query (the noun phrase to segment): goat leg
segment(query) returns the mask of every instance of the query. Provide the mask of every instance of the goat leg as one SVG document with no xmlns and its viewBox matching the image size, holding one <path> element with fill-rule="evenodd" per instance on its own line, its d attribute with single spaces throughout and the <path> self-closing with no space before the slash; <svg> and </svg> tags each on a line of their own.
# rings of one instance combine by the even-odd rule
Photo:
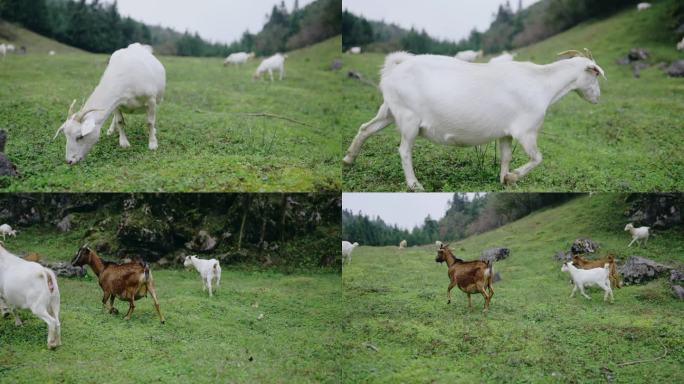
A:
<svg viewBox="0 0 684 384">
<path fill-rule="evenodd" d="M 453 281 L 449 284 L 447 292 L 448 301 L 447 304 L 450 304 L 451 302 L 451 291 L 454 286 L 455 286 L 456 282 L 454 281 Z"/>
<path fill-rule="evenodd" d="M 165 322 L 165 320 L 160 310 L 160 306 L 156 295 L 156 289 L 154 288 L 154 284 L 152 280 L 151 280 L 147 282 L 147 287 L 152 297 L 154 304 L 156 310 L 160 318 L 160 321 L 163 325 Z"/>
<path fill-rule="evenodd" d="M 129 303 L 129 309 L 126 315 L 125 314 L 124 320 L 130 320 L 132 314 L 135 307 L 134 303 L 134 299 L 133 297 L 129 297 L 128 299 Z"/>
</svg>

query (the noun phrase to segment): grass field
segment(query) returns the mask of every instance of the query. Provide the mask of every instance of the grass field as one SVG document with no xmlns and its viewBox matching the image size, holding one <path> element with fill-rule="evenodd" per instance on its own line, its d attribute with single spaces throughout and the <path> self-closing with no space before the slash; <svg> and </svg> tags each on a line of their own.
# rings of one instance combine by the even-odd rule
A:
<svg viewBox="0 0 684 384">
<path fill-rule="evenodd" d="M 557 250 L 567 250 L 574 238 L 588 236 L 602 245 L 601 253 L 612 251 L 620 256 L 641 255 L 680 267 L 684 266 L 684 234 L 678 229 L 656 233 L 645 249 L 626 248 L 630 237 L 623 232 L 625 203 L 615 195 L 594 195 L 575 199 L 559 207 L 541 211 L 493 231 L 450 244 L 456 256 L 469 260 L 477 258 L 481 250 L 497 246 L 510 247 L 512 256 L 493 265 L 503 280 L 495 284 L 489 315 L 482 314 L 483 297 L 473 294 L 473 311 L 468 311 L 466 295 L 457 289 L 452 290 L 452 304 L 446 305 L 447 266 L 435 262 L 435 246 L 411 247 L 400 252 L 396 247 L 360 247 L 354 251 L 352 263 L 343 269 L 344 327 L 342 347 L 346 351 L 342 364 L 350 368 L 343 371 L 342 382 L 503 383 L 601 383 L 606 382 L 625 383 L 682 382 L 684 355 L 684 302 L 674 299 L 664 278 L 638 286 L 628 286 L 615 290 L 615 304 L 602 302 L 602 291 L 590 288 L 591 301 L 579 296 L 570 299 L 569 275 L 560 272 L 560 264 L 552 258 Z M 659 358 L 666 351 L 667 355 L 654 361 L 622 366 L 617 364 Z"/>
<path fill-rule="evenodd" d="M 83 383 L 180 382 L 207 383 L 213 382 L 278 383 L 336 382 L 339 374 L 338 353 L 339 345 L 340 289 L 340 274 L 328 273 L 285 274 L 224 265 L 220 289 L 213 299 L 203 292 L 197 272 L 181 270 L 153 270 L 162 312 L 167 324 L 161 325 L 150 298 L 138 300 L 131 321 L 122 320 L 128 305 L 120 301 L 115 302 L 120 315 L 109 315 L 102 310 L 100 288 L 95 278 L 74 279 L 58 278 L 61 295 L 62 346 L 54 351 L 48 351 L 46 345 L 47 326 L 28 311 L 21 311 L 24 326 L 16 328 L 12 319 L 0 319 L 0 382 L 52 382 Z M 20 236 L 6 244 L 10 251 L 36 250 L 56 260 L 65 260 L 74 255 L 75 233 L 65 236 L 47 232 L 40 236 Z"/>
<path fill-rule="evenodd" d="M 640 79 L 633 78 L 629 66 L 615 65 L 615 60 L 624 56 L 633 47 L 645 47 L 652 53 L 652 63 L 667 62 L 684 57 L 675 48 L 675 43 L 662 43 L 665 5 L 670 1 L 655 2 L 649 12 L 637 12 L 632 8 L 605 20 L 585 23 L 537 44 L 519 50 L 518 60 L 545 64 L 554 61 L 558 52 L 570 49 L 589 48 L 606 73 L 608 80 L 601 80 L 602 97 L 599 105 L 591 105 L 573 93 L 568 95 L 549 109 L 537 143 L 545 160 L 512 189 L 516 191 L 675 191 L 684 189 L 684 154 L 679 145 L 684 139 L 681 117 L 684 113 L 684 79 L 667 77 L 662 71 L 654 67 L 644 70 Z M 472 147 L 446 147 L 421 139 L 416 142 L 413 154 L 415 174 L 427 191 L 499 191 L 504 188 L 498 182 L 499 166 L 495 161 L 495 148 L 493 143 L 478 150 Z M 343 191 L 406 191 L 406 186 L 397 150 L 400 139 L 393 125 L 368 139 L 354 165 L 343 170 Z M 371 87 L 356 80 L 348 79 L 343 82 L 340 113 L 342 132 L 340 160 L 361 124 L 371 119 L 382 102 L 382 95 Z M 347 66 L 362 73 L 374 82 L 379 82 L 379 69 L 384 59 L 382 54 L 345 55 Z M 518 167 L 528 160 L 520 145 L 515 145 L 512 165 Z"/>
<path fill-rule="evenodd" d="M 61 45 L 15 27 L 15 32 L 29 49 L 29 55 L 10 55 L 0 63 L 0 128 L 8 131 L 7 156 L 15 162 L 22 174 L 21 178 L 0 180 L 0 187 L 7 191 L 302 191 L 339 190 L 341 185 L 338 150 L 341 139 L 337 126 L 336 108 L 339 91 L 339 78 L 329 70 L 330 63 L 340 55 L 341 41 L 338 37 L 308 48 L 288 53 L 285 81 L 252 81 L 251 77 L 260 59 L 251 61 L 242 68 L 223 67 L 221 58 L 159 57 L 166 69 L 167 83 L 165 98 L 157 113 L 159 149 L 155 152 L 147 150 L 147 132 L 143 115 L 125 115 L 126 132 L 132 147 L 126 149 L 118 148 L 118 137 L 104 135 L 110 121 L 105 123 L 101 137 L 84 162 L 69 167 L 64 160 L 65 142 L 63 135 L 53 141 L 52 136 L 65 119 L 69 105 L 73 99 L 84 100 L 92 92 L 105 68 L 108 56 L 63 49 Z M 246 115 L 261 112 L 285 117 L 295 121 Z M 44 54 L 52 45 L 57 52 L 56 57 Z"/>
</svg>

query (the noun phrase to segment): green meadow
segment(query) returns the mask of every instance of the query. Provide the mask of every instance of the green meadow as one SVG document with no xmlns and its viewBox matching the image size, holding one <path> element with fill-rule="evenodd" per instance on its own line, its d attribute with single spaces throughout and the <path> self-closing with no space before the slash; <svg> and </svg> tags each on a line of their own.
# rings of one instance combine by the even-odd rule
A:
<svg viewBox="0 0 684 384">
<path fill-rule="evenodd" d="M 341 38 L 337 37 L 301 50 L 289 52 L 286 61 L 286 76 L 283 81 L 251 80 L 261 57 L 239 68 L 223 66 L 221 58 L 158 57 L 166 69 L 167 82 L 164 100 L 157 112 L 157 133 L 159 148 L 154 152 L 147 149 L 147 131 L 143 115 L 125 115 L 125 130 L 132 147 L 125 149 L 118 147 L 118 135 L 106 136 L 109 120 L 104 123 L 100 139 L 83 162 L 71 167 L 65 163 L 65 138 L 61 134 L 55 141 L 52 136 L 65 120 L 70 103 L 76 98 L 79 106 L 93 91 L 107 64 L 108 55 L 91 54 L 67 47 L 17 27 L 10 27 L 19 39 L 14 44 L 27 46 L 28 55 L 8 55 L 0 64 L 0 126 L 8 132 L 6 154 L 19 168 L 21 178 L 1 178 L 0 187 L 6 191 L 183 191 L 306 191 L 339 190 L 341 185 L 338 149 L 341 138 L 335 121 L 340 79 L 330 69 L 331 62 L 340 55 Z M 47 56 L 48 50 L 56 50 L 56 56 Z"/>
<path fill-rule="evenodd" d="M 684 267 L 684 234 L 678 229 L 656 232 L 645 248 L 626 248 L 631 238 L 623 231 L 625 220 L 622 214 L 627 205 L 618 195 L 600 194 L 576 198 L 561 206 L 540 211 L 497 229 L 449 244 L 456 256 L 466 260 L 476 259 L 483 249 L 501 246 L 510 248 L 511 256 L 494 264 L 494 270 L 502 279 L 495 283 L 489 314 L 484 315 L 482 295 L 473 295 L 473 310 L 468 309 L 466 295 L 456 288 L 452 292 L 452 303 L 447 305 L 446 292 L 449 281 L 446 264 L 435 263 L 436 246 L 412 246 L 401 251 L 396 247 L 360 247 L 354 250 L 351 263 L 343 268 L 343 365 L 342 382 L 396 383 L 401 382 L 458 383 L 486 382 L 499 383 L 624 383 L 683 382 L 684 374 L 681 368 L 684 357 L 684 302 L 673 297 L 667 278 L 660 278 L 641 285 L 624 286 L 614 290 L 615 304 L 603 303 L 603 291 L 593 287 L 587 290 L 591 300 L 582 297 L 568 298 L 572 289 L 568 274 L 561 272 L 561 264 L 552 257 L 558 250 L 568 250 L 573 239 L 588 236 L 600 244 L 600 254 L 616 253 L 620 265 L 627 256 L 640 255 L 680 268 Z"/>
</svg>

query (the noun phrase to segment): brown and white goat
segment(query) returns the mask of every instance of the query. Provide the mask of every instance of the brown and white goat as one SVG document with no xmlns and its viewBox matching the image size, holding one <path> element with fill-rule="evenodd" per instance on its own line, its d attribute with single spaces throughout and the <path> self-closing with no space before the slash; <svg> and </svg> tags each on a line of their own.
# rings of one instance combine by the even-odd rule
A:
<svg viewBox="0 0 684 384">
<path fill-rule="evenodd" d="M 603 268 L 605 264 L 609 264 L 609 279 L 611 284 L 611 288 L 621 288 L 619 278 L 613 254 L 601 259 L 595 260 L 587 259 L 577 253 L 576 255 L 574 255 L 572 260 L 574 265 L 582 269 Z"/>
<path fill-rule="evenodd" d="M 109 313 L 119 312 L 112 306 L 115 298 L 129 302 L 129 309 L 124 319 L 129 320 L 135 307 L 134 302 L 150 293 L 156 310 L 159 315 L 161 323 L 166 323 L 161 313 L 152 276 L 147 263 L 137 262 L 132 262 L 120 264 L 101 260 L 99 256 L 85 245 L 79 249 L 71 264 L 75 266 L 89 265 L 98 278 L 103 292 L 102 304 L 107 308 L 107 301 Z"/>
<path fill-rule="evenodd" d="M 451 303 L 451 289 L 458 284 L 459 289 L 467 294 L 469 307 L 472 308 L 471 298 L 471 294 L 480 292 L 484 299 L 484 312 L 488 311 L 490 301 L 494 293 L 492 285 L 493 271 L 493 262 L 476 260 L 474 261 L 466 261 L 456 258 L 448 247 L 448 245 L 440 245 L 435 262 L 446 262 L 448 266 L 448 275 L 450 279 L 450 283 L 447 291 L 448 303 Z"/>
</svg>

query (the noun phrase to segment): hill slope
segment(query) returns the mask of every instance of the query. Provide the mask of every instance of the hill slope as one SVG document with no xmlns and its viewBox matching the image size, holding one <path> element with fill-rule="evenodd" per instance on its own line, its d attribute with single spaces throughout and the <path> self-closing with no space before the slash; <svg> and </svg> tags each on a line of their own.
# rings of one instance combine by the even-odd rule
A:
<svg viewBox="0 0 684 384">
<path fill-rule="evenodd" d="M 375 382 L 604 382 L 607 371 L 619 382 L 682 382 L 684 376 L 680 368 L 684 337 L 684 302 L 672 298 L 668 284 L 663 278 L 640 286 L 628 286 L 615 290 L 615 304 L 603 303 L 601 291 L 590 289 L 591 302 L 581 297 L 569 298 L 571 287 L 553 256 L 557 250 L 568 249 L 574 238 L 588 236 L 601 243 L 601 253 L 612 251 L 621 257 L 641 255 L 682 267 L 684 263 L 684 236 L 679 229 L 656 233 L 646 249 L 626 248 L 630 237 L 623 232 L 625 203 L 618 195 L 605 194 L 577 198 L 559 207 L 541 211 L 493 231 L 450 244 L 456 255 L 468 260 L 476 258 L 483 249 L 498 246 L 510 247 L 511 256 L 493 266 L 503 279 L 494 285 L 495 293 L 488 316 L 481 314 L 483 299 L 478 295 L 473 296 L 473 311 L 468 311 L 466 295 L 454 289 L 452 304 L 446 305 L 447 267 L 435 262 L 435 246 L 412 247 L 401 252 L 395 247 L 360 247 L 354 251 L 352 264 L 343 270 L 345 320 L 344 350 L 349 350 L 344 365 L 356 368 L 345 372 L 344 382 L 356 382 L 366 377 Z M 668 355 L 653 362 L 623 366 L 617 364 L 662 356 L 665 349 Z M 365 343 L 371 343 L 378 351 L 368 348 Z"/>
<path fill-rule="evenodd" d="M 544 159 L 541 165 L 519 182 L 516 190 L 531 191 L 674 191 L 684 189 L 684 155 L 677 144 L 684 141 L 684 132 L 681 128 L 681 117 L 684 113 L 684 79 L 668 78 L 655 67 L 643 71 L 640 79 L 633 78 L 628 67 L 614 64 L 615 60 L 624 56 L 630 48 L 638 46 L 649 49 L 653 55 L 653 62 L 670 61 L 683 56 L 673 46 L 660 43 L 661 26 L 667 19 L 665 2 L 658 2 L 646 13 L 630 9 L 604 20 L 586 23 L 519 51 L 518 60 L 531 60 L 540 64 L 551 63 L 560 51 L 589 47 L 609 78 L 601 81 L 602 96 L 599 105 L 590 105 L 572 93 L 549 109 L 537 143 Z M 414 148 L 414 165 L 417 177 L 428 191 L 495 191 L 503 189 L 498 182 L 498 166 L 494 161 L 494 145 L 483 146 L 484 155 L 471 148 L 444 147 L 419 139 Z M 368 140 L 354 166 L 343 171 L 344 191 L 388 191 L 405 190 L 404 178 L 397 150 L 399 135 L 387 128 Z M 380 94 L 366 85 L 354 80 L 345 80 L 343 84 L 342 120 L 343 142 L 340 158 L 361 125 L 373 117 L 382 99 Z M 377 82 L 383 56 L 378 53 L 347 57 L 347 65 Z M 512 165 L 518 167 L 528 160 L 518 144 L 514 152 Z"/>
<path fill-rule="evenodd" d="M 12 44 L 18 49 L 22 46 L 25 46 L 29 55 L 46 55 L 53 49 L 57 54 L 78 53 L 85 53 L 81 50 L 58 42 L 11 23 L 0 21 L 0 36 L 7 37 L 4 39 L 0 39 L 0 41 Z"/>
<path fill-rule="evenodd" d="M 286 64 L 286 78 L 282 81 L 252 81 L 252 75 L 260 60 L 253 60 L 239 68 L 222 66 L 222 60 L 217 58 L 159 57 L 166 69 L 167 82 L 164 100 L 157 112 L 159 149 L 154 152 L 147 150 L 147 132 L 143 115 L 125 115 L 125 129 L 132 147 L 125 149 L 119 148 L 117 136 L 105 136 L 109 120 L 103 125 L 101 137 L 84 162 L 72 167 L 64 162 L 65 140 L 63 135 L 52 141 L 54 133 L 64 121 L 68 107 L 73 99 L 85 100 L 95 87 L 106 66 L 108 56 L 91 54 L 59 55 L 45 59 L 30 55 L 9 56 L 0 65 L 0 83 L 5 85 L 0 91 L 0 127 L 8 131 L 7 154 L 17 165 L 22 174 L 21 178 L 0 180 L 0 187 L 12 191 L 261 191 L 299 191 L 340 190 L 339 162 L 335 155 L 340 142 L 339 132 L 334 131 L 339 79 L 328 67 L 340 51 L 341 37 L 336 37 L 310 47 L 290 52 Z M 266 113 L 285 117 L 291 120 L 249 115 L 247 113 Z"/>
</svg>

